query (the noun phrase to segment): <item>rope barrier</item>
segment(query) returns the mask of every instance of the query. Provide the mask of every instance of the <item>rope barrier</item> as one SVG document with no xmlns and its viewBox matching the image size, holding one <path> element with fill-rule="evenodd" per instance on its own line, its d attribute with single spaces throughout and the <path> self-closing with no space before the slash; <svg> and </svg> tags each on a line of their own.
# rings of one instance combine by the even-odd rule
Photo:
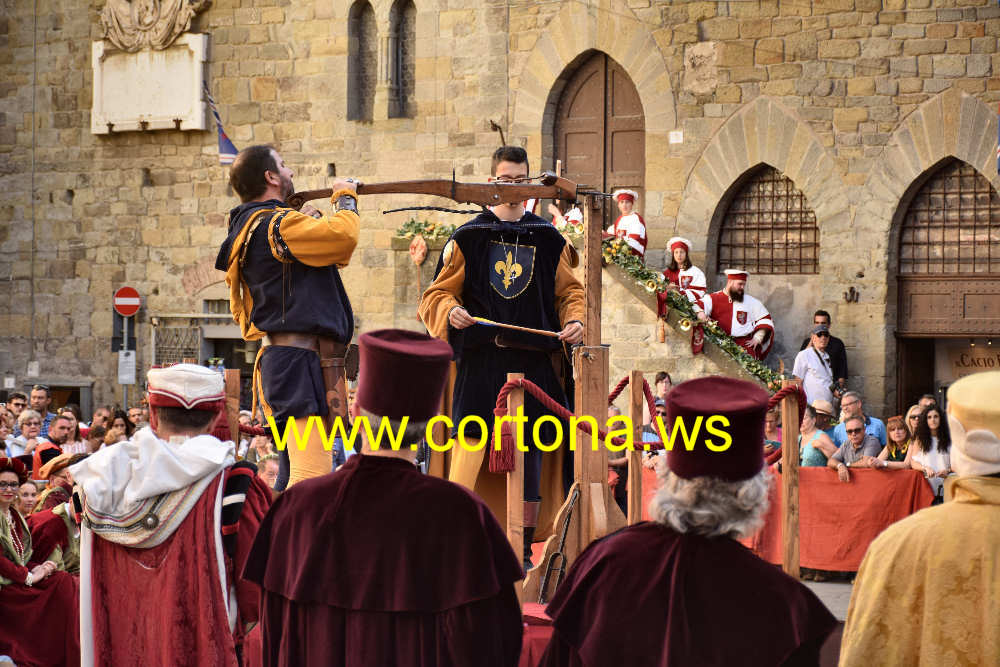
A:
<svg viewBox="0 0 1000 667">
<path fill-rule="evenodd" d="M 256 436 L 263 435 L 268 435 L 269 431 L 263 427 L 240 424 L 239 423 L 238 428 L 239 432 L 247 434 Z"/>
<path fill-rule="evenodd" d="M 505 382 L 498 394 L 494 412 L 495 417 L 507 417 L 507 399 L 511 391 L 516 388 L 521 388 L 534 397 L 547 409 L 558 418 L 567 421 L 576 416 L 556 401 L 530 380 L 523 379 Z M 500 447 L 490 447 L 489 471 L 495 473 L 504 473 L 514 471 L 514 441 L 511 422 L 505 421 L 501 423 Z M 799 413 L 799 420 L 801 424 L 806 402 L 801 385 L 793 385 L 781 389 L 769 398 L 768 403 L 769 410 L 789 395 L 796 395 Z M 608 398 L 609 404 L 615 400 L 629 383 L 629 377 L 625 376 L 614 388 Z M 648 382 L 644 378 L 643 387 L 651 415 L 655 414 L 655 400 Z M 642 451 L 656 451 L 664 449 L 664 443 L 660 441 L 642 443 Z M 580 420 L 575 426 L 589 435 L 593 435 L 590 423 Z M 611 438 L 611 443 L 620 446 L 626 445 L 627 439 L 620 437 Z M 607 440 L 607 432 L 598 428 L 598 437 Z"/>
</svg>

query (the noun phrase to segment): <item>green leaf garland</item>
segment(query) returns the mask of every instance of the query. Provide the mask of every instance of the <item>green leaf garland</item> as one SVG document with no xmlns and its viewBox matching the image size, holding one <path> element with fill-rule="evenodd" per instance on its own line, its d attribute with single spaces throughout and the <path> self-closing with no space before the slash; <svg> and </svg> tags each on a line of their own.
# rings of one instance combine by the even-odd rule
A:
<svg viewBox="0 0 1000 667">
<path fill-rule="evenodd" d="M 667 292 L 666 299 L 669 307 L 676 310 L 697 325 L 698 321 L 691 303 L 684 295 L 675 290 L 668 291 L 668 283 L 662 273 L 649 269 L 641 258 L 634 254 L 624 239 L 617 238 L 603 241 L 602 254 L 606 263 L 617 265 L 641 287 L 651 294 Z M 723 331 L 716 321 L 710 319 L 703 323 L 705 337 L 736 361 L 742 368 L 765 384 L 770 390 L 775 391 L 781 388 L 781 375 L 753 357 L 730 336 Z"/>
</svg>

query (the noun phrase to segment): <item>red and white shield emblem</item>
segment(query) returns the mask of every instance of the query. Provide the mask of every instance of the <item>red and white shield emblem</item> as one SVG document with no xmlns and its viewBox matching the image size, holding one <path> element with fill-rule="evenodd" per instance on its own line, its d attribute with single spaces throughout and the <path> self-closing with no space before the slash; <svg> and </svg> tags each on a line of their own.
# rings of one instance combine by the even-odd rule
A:
<svg viewBox="0 0 1000 667">
<path fill-rule="evenodd" d="M 745 325 L 747 322 L 747 315 L 748 315 L 746 311 L 737 311 L 736 316 L 737 322 L 741 325 Z"/>
<path fill-rule="evenodd" d="M 681 276 L 681 289 L 685 289 L 689 288 L 692 280 L 691 276 Z"/>
</svg>

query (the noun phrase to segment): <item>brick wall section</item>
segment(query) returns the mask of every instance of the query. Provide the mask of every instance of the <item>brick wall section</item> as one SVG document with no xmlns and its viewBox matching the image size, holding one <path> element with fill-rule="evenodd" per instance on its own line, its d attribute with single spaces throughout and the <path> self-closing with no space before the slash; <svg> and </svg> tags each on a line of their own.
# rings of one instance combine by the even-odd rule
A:
<svg viewBox="0 0 1000 667">
<path fill-rule="evenodd" d="M 627 69 L 641 96 L 646 118 L 646 219 L 650 227 L 651 262 L 662 261 L 662 245 L 674 232 L 688 234 L 704 267 L 718 200 L 751 160 L 774 159 L 807 195 L 820 221 L 822 252 L 820 276 L 752 281 L 750 291 L 766 299 L 789 341 L 818 305 L 833 311 L 835 332 L 848 342 L 857 385 L 876 407 L 892 402 L 894 303 L 891 223 L 899 197 L 915 177 L 949 153 L 967 160 L 997 183 L 989 157 L 996 138 L 996 104 L 1000 99 L 1000 10 L 992 0 L 827 0 L 811 2 L 653 2 L 649 0 L 488 4 L 467 0 L 416 4 L 415 117 L 390 119 L 376 107 L 373 122 L 347 122 L 347 1 L 218 0 L 193 22 L 192 30 L 211 34 L 210 80 L 227 130 L 238 147 L 273 141 L 295 169 L 298 189 L 323 186 L 329 170 L 373 181 L 452 175 L 469 180 L 485 179 L 498 136 L 488 128 L 491 118 L 504 125 L 509 141 L 526 145 L 535 165 L 551 154 L 550 124 L 559 86 L 575 59 L 589 49 L 602 49 Z M 202 295 L 219 288 L 183 278 L 215 255 L 233 199 L 215 155 L 215 133 L 160 131 L 95 137 L 88 132 L 91 97 L 90 42 L 99 38 L 99 3 L 39 1 L 34 47 L 32 5 L 16 2 L 0 21 L 0 281 L 0 366 L 22 380 L 28 358 L 39 358 L 43 375 L 94 379 L 96 401 L 114 400 L 114 360 L 108 349 L 111 292 L 120 284 L 131 283 L 147 297 L 145 315 L 199 309 Z M 407 280 L 392 257 L 391 233 L 409 214 L 379 215 L 386 208 L 431 201 L 398 195 L 362 201 L 362 243 L 344 277 L 364 328 L 402 324 L 397 281 Z M 604 311 L 616 343 L 642 336 L 629 311 L 608 293 Z M 388 30 L 389 0 L 372 1 L 380 37 Z M 35 129 L 34 224 L 36 253 L 32 270 L 32 125 Z M 139 322 L 140 366 L 148 361 L 149 326 Z M 840 295 L 851 285 L 862 291 L 859 304 L 846 304 Z M 30 350 L 32 279 L 36 351 Z M 684 143 L 668 144 L 667 132 L 683 129 Z M 31 112 L 34 66 L 38 66 L 34 117 Z M 685 58 L 691 48 L 707 57 Z"/>
</svg>

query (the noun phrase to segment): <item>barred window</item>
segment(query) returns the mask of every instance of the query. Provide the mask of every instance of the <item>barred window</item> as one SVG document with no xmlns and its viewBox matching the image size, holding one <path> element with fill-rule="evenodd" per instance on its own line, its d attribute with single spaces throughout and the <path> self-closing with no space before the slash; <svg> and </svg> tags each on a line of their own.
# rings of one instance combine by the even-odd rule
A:
<svg viewBox="0 0 1000 667">
<path fill-rule="evenodd" d="M 970 165 L 956 159 L 951 159 L 942 165 L 918 191 L 908 206 L 900 234 L 900 258 L 899 273 L 904 274 L 973 274 L 1000 273 L 1000 199 L 988 180 Z"/>
<path fill-rule="evenodd" d="M 349 25 L 348 82 L 347 90 L 348 106 L 348 120 L 371 120 L 373 116 L 374 92 L 376 85 L 377 59 L 377 36 L 375 14 L 370 3 L 365 0 L 357 0 L 351 7 L 349 15 Z"/>
<path fill-rule="evenodd" d="M 390 98 L 389 117 L 411 117 L 415 114 L 414 101 L 415 63 L 415 27 L 416 9 L 412 0 L 396 0 L 391 9 L 390 16 L 390 55 L 391 59 L 390 82 Z"/>
<path fill-rule="evenodd" d="M 721 226 L 718 250 L 718 265 L 720 269 L 741 268 L 755 274 L 818 274 L 819 234 L 815 215 L 803 194 L 789 178 L 770 166 L 764 166 L 753 173 L 730 203 Z"/>
</svg>

